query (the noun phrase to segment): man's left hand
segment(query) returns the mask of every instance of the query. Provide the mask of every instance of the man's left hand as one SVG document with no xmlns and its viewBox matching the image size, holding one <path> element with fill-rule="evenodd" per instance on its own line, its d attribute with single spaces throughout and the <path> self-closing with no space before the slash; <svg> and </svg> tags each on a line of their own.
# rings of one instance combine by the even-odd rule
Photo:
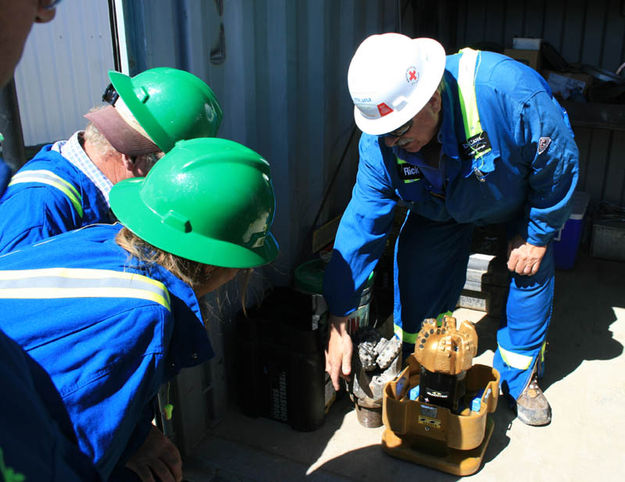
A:
<svg viewBox="0 0 625 482">
<path fill-rule="evenodd" d="M 540 266 L 542 260 L 547 248 L 546 246 L 536 246 L 525 241 L 522 237 L 517 235 L 514 239 L 509 242 L 508 249 L 508 261 L 507 265 L 508 269 L 520 275 L 524 275 L 528 276 L 536 274 Z"/>
</svg>

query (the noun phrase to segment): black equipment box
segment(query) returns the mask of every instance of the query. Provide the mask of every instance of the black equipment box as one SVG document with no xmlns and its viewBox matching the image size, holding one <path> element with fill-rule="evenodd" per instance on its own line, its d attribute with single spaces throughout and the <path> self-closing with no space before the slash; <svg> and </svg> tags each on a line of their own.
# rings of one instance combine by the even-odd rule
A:
<svg viewBox="0 0 625 482">
<path fill-rule="evenodd" d="M 247 317 L 241 312 L 236 321 L 237 359 L 235 364 L 239 405 L 244 414 L 254 417 L 261 416 L 287 423 L 295 430 L 311 431 L 321 426 L 327 411 L 335 398 L 335 392 L 325 371 L 324 349 L 327 338 L 327 323 L 313 323 L 313 297 L 290 288 L 276 288 L 265 298 L 260 307 L 248 311 Z"/>
</svg>

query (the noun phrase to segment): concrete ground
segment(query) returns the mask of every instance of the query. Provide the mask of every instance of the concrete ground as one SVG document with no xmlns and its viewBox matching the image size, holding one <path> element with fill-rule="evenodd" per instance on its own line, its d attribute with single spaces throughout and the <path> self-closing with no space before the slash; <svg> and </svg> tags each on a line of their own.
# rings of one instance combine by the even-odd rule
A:
<svg viewBox="0 0 625 482">
<path fill-rule="evenodd" d="M 556 272 L 556 301 L 548 340 L 546 373 L 541 385 L 553 408 L 553 422 L 547 427 L 528 427 L 516 419 L 502 398 L 494 414 L 495 428 L 481 468 L 471 479 L 482 481 L 580 481 L 584 480 L 625 481 L 625 354 L 625 263 L 600 260 L 581 254 L 574 270 Z M 253 419 L 242 415 L 234 405 L 185 461 L 185 479 L 190 482 L 221 481 L 328 481 L 361 480 L 365 481 L 408 480 L 448 481 L 460 478 L 391 457 L 381 450 L 380 441 L 384 428 L 366 428 L 360 425 L 349 400 L 344 397 L 333 405 L 323 426 L 314 432 L 303 433 L 292 430 L 288 425 L 262 418 Z M 477 321 L 480 346 L 476 363 L 491 364 L 496 343 L 495 334 L 498 321 L 478 312 L 459 308 L 455 317 Z"/>
</svg>

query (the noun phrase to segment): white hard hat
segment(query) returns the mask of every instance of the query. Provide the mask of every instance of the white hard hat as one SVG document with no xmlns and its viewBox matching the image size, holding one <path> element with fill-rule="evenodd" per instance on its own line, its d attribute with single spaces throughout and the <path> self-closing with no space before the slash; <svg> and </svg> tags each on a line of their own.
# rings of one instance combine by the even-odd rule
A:
<svg viewBox="0 0 625 482">
<path fill-rule="evenodd" d="M 356 124 L 363 132 L 374 135 L 381 135 L 397 129 L 414 117 L 428 102 L 440 84 L 445 69 L 446 55 L 443 46 L 435 40 L 428 38 L 413 39 L 397 33 L 387 33 L 369 36 L 361 43 L 351 61 L 348 72 L 348 86 L 354 105 L 354 115 Z"/>
</svg>

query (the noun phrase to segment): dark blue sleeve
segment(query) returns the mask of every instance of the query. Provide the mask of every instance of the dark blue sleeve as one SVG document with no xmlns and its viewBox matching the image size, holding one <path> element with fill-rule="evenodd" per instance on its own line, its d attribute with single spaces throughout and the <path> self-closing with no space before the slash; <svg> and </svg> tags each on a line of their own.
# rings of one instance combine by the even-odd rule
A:
<svg viewBox="0 0 625 482">
<path fill-rule="evenodd" d="M 324 277 L 324 295 L 331 313 L 338 316 L 344 316 L 355 310 L 358 306 L 362 289 L 367 279 L 373 270 L 384 249 L 387 236 L 392 226 L 394 209 L 397 201 L 377 137 L 363 134 L 359 143 L 360 158 L 356 182 L 352 193 L 352 197 L 341 220 L 338 230 L 331 260 L 326 269 Z"/>
<path fill-rule="evenodd" d="M 63 399 L 78 436 L 79 448 L 90 457 L 104 478 L 108 478 L 123 458 L 129 456 L 129 444 L 137 448 L 137 443 L 143 443 L 147 434 L 150 413 L 147 409 L 165 378 L 163 358 L 169 342 L 153 343 L 157 339 L 170 339 L 172 333 L 162 333 L 173 328 L 171 313 L 161 306 L 155 306 L 151 308 L 133 309 L 119 313 L 109 319 L 110 323 L 124 327 L 130 319 L 137 326 L 144 327 L 140 333 L 125 342 L 125 351 L 112 363 L 102 367 L 100 376 L 63 395 Z"/>
<path fill-rule="evenodd" d="M 56 189 L 47 185 L 27 186 L 18 185 L 9 187 L 5 194 L 0 202 L 0 255 L 10 252 L 20 247 L 29 246 L 35 243 L 61 233 L 73 230 L 81 226 L 82 222 L 71 203 L 65 195 Z"/>
<path fill-rule="evenodd" d="M 0 158 L 0 195 L 1 197 L 9 183 L 12 173 L 10 167 Z"/>
<path fill-rule="evenodd" d="M 525 104 L 522 114 L 525 154 L 531 161 L 531 168 L 529 174 L 529 189 L 526 211 L 527 229 L 526 240 L 532 244 L 542 246 L 548 244 L 569 217 L 571 210 L 571 201 L 578 179 L 578 162 L 579 154 L 566 114 L 556 101 L 545 92 L 539 92 Z"/>
<path fill-rule="evenodd" d="M 2 382 L 3 394 L 0 398 L 0 470 L 6 480 L 21 480 L 32 481 L 47 480 L 80 481 L 96 481 L 100 480 L 95 468 L 84 454 L 80 452 L 76 444 L 63 434 L 41 397 L 25 352 L 10 338 L 0 331 L 0 378 Z M 24 479 L 6 477 L 7 474 L 22 475 Z"/>
</svg>

